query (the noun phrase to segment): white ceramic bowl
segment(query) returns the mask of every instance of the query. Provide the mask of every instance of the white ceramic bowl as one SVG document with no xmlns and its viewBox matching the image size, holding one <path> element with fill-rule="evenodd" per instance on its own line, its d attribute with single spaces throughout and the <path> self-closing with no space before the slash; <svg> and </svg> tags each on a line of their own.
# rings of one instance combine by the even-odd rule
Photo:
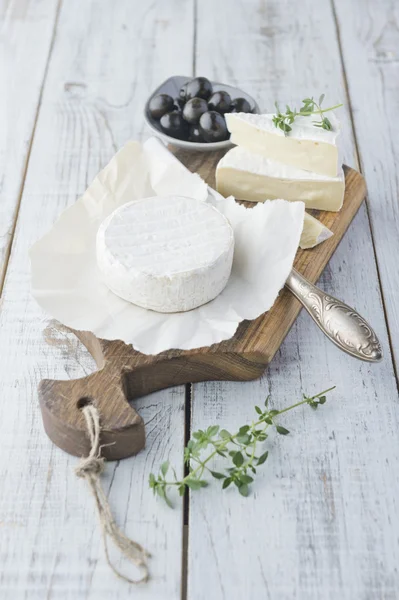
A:
<svg viewBox="0 0 399 600">
<path fill-rule="evenodd" d="M 192 142 L 174 138 L 164 133 L 158 121 L 152 118 L 149 112 L 149 104 L 152 98 L 157 95 L 163 93 L 167 94 L 175 98 L 179 96 L 179 91 L 183 84 L 192 79 L 194 77 L 180 76 L 173 76 L 168 79 L 155 90 L 147 100 L 144 111 L 144 115 L 147 125 L 155 135 L 167 143 L 187 150 L 202 151 L 212 151 L 226 149 L 232 146 L 230 140 L 220 141 L 222 142 L 204 143 Z M 226 90 L 233 99 L 240 97 L 245 98 L 250 104 L 254 113 L 260 113 L 259 107 L 255 100 L 248 94 L 238 88 L 212 81 L 214 91 Z"/>
</svg>

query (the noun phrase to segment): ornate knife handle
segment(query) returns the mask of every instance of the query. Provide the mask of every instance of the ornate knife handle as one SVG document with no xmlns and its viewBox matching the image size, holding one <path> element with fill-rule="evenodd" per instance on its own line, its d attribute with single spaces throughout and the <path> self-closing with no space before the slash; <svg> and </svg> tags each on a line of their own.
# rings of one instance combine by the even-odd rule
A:
<svg viewBox="0 0 399 600">
<path fill-rule="evenodd" d="M 383 354 L 379 340 L 370 325 L 352 308 L 335 298 L 330 296 L 309 282 L 293 268 L 286 282 L 286 287 L 294 294 L 327 337 L 343 351 L 359 359 L 370 362 L 377 362 L 382 359 Z"/>
</svg>

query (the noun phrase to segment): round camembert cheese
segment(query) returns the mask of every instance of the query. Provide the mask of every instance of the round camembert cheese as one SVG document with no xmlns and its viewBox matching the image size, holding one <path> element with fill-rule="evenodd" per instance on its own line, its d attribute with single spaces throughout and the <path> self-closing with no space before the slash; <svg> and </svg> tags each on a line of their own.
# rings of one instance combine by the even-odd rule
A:
<svg viewBox="0 0 399 600">
<path fill-rule="evenodd" d="M 97 234 L 97 262 L 105 283 L 111 291 L 120 297 L 138 306 L 160 312 L 174 312 L 187 311 L 211 301 L 223 290 L 230 276 L 234 249 L 234 238 L 232 229 L 225 216 L 208 203 L 190 198 L 177 196 L 157 196 L 127 203 L 115 210 L 101 225 Z"/>
</svg>

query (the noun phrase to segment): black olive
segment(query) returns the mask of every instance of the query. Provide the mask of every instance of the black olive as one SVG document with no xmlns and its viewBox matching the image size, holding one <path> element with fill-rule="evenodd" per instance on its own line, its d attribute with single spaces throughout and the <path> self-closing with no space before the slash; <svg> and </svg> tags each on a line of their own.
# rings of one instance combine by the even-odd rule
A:
<svg viewBox="0 0 399 600">
<path fill-rule="evenodd" d="M 163 131 L 172 137 L 180 139 L 185 139 L 187 136 L 187 132 L 188 128 L 187 124 L 183 119 L 181 113 L 176 111 L 174 111 L 166 114 L 161 117 L 160 122 Z"/>
<path fill-rule="evenodd" d="M 183 118 L 191 124 L 197 124 L 202 114 L 208 111 L 208 107 L 207 103 L 204 99 L 198 98 L 194 98 L 187 101 L 183 109 Z"/>
<path fill-rule="evenodd" d="M 230 111 L 231 101 L 231 97 L 227 92 L 223 91 L 218 91 L 213 94 L 210 98 L 208 102 L 210 110 L 219 112 L 219 113 L 223 114 Z"/>
<path fill-rule="evenodd" d="M 150 100 L 149 105 L 149 110 L 151 117 L 155 119 L 159 119 L 165 114 L 173 110 L 174 101 L 172 97 L 166 94 L 160 94 L 155 96 Z"/>
<path fill-rule="evenodd" d="M 186 101 L 187 97 L 186 99 L 187 91 L 187 87 L 189 83 L 189 81 L 185 82 L 187 83 L 182 84 L 184 85 L 180 88 L 179 95 L 180 99 L 181 99 L 184 101 Z"/>
<path fill-rule="evenodd" d="M 188 141 L 193 142 L 199 143 L 203 143 L 204 139 L 199 129 L 198 125 L 192 125 L 189 130 Z"/>
<path fill-rule="evenodd" d="M 231 103 L 231 112 L 236 113 L 240 112 L 247 113 L 251 113 L 252 109 L 250 103 L 244 98 L 235 98 Z"/>
<path fill-rule="evenodd" d="M 203 137 L 206 142 L 217 142 L 225 140 L 229 138 L 229 134 L 224 117 L 219 113 L 215 111 L 208 111 L 201 116 L 199 123 L 199 129 Z"/>
<path fill-rule="evenodd" d="M 180 111 L 182 111 L 184 107 L 185 103 L 181 98 L 178 97 L 174 99 L 174 105 L 173 110 Z"/>
<path fill-rule="evenodd" d="M 187 100 L 191 99 L 195 97 L 202 98 L 206 100 L 211 96 L 212 92 L 212 84 L 207 78 L 203 77 L 197 77 L 188 82 L 186 90 L 186 98 Z"/>
</svg>

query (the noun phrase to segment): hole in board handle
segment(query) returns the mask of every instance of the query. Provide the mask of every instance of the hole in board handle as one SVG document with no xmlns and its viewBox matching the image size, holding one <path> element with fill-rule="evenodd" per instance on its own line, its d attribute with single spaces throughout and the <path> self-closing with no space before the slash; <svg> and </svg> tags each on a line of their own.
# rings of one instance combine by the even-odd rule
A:
<svg viewBox="0 0 399 600">
<path fill-rule="evenodd" d="M 80 410 L 81 410 L 86 406 L 93 403 L 93 399 L 89 397 L 81 397 L 76 403 L 77 408 Z"/>
</svg>

